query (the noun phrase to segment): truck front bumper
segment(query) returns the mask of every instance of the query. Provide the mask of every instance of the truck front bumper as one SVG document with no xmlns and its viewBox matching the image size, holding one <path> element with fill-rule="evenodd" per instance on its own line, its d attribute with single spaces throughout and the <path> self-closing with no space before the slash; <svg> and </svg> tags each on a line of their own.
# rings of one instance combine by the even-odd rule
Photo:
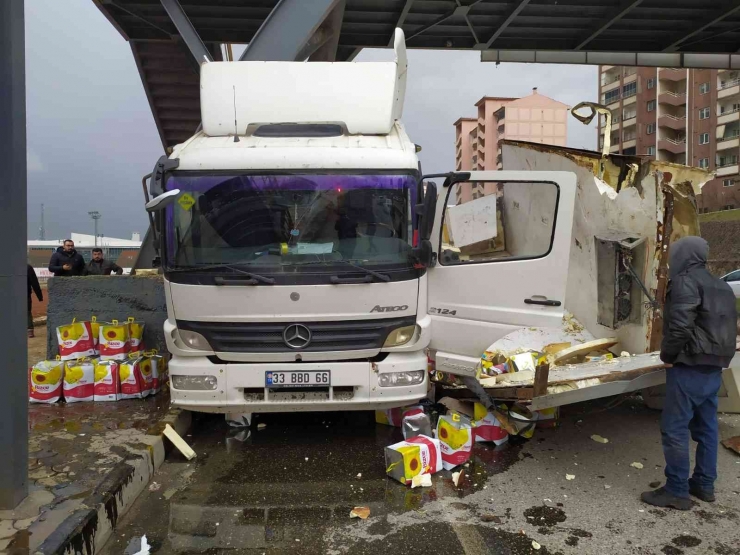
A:
<svg viewBox="0 0 740 555">
<path fill-rule="evenodd" d="M 211 376 L 217 378 L 216 389 L 207 391 L 171 389 L 172 405 L 194 411 L 217 413 L 254 413 L 308 411 L 363 410 L 385 409 L 412 403 L 426 397 L 428 385 L 427 358 L 423 352 L 391 353 L 383 361 L 371 363 L 367 361 L 294 363 L 214 363 L 205 357 L 187 357 L 173 356 L 169 365 L 170 376 Z M 274 389 L 265 387 L 265 373 L 278 370 L 304 371 L 329 370 L 331 374 L 331 387 L 294 389 Z M 379 375 L 384 373 L 418 371 L 424 370 L 422 383 L 416 385 L 384 387 L 379 386 Z"/>
</svg>

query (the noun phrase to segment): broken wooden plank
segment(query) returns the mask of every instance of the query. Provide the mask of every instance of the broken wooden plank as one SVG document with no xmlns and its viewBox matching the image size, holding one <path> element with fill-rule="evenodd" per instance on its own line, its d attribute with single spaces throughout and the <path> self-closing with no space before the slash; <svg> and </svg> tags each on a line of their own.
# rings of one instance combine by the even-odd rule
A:
<svg viewBox="0 0 740 555">
<path fill-rule="evenodd" d="M 549 364 L 544 363 L 537 366 L 535 373 L 534 381 L 533 396 L 540 396 L 547 393 L 547 389 L 549 377 Z"/>
<path fill-rule="evenodd" d="M 168 423 L 164 429 L 163 433 L 183 455 L 187 460 L 191 460 L 196 457 L 196 453 Z"/>
<path fill-rule="evenodd" d="M 553 360 L 553 365 L 561 365 L 565 364 L 570 360 L 578 356 L 582 356 L 594 351 L 605 350 L 617 344 L 619 340 L 615 338 L 609 338 L 605 339 L 599 339 L 576 345 L 572 347 L 559 351 L 555 356 Z"/>
</svg>

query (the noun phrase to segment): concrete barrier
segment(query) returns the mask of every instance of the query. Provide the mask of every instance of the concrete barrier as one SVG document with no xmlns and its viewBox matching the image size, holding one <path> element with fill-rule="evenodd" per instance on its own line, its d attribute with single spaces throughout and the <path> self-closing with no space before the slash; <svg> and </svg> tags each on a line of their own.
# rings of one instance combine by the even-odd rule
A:
<svg viewBox="0 0 740 555">
<path fill-rule="evenodd" d="M 71 322 L 74 317 L 80 320 L 89 320 L 94 314 L 100 322 L 108 322 L 114 319 L 125 321 L 129 316 L 145 323 L 144 343 L 147 349 L 155 348 L 163 353 L 167 351 L 163 331 L 163 324 L 167 316 L 162 276 L 89 276 L 76 277 L 51 278 L 48 283 L 49 303 L 47 309 L 47 357 L 54 358 L 58 352 L 56 333 L 56 327 Z"/>
</svg>

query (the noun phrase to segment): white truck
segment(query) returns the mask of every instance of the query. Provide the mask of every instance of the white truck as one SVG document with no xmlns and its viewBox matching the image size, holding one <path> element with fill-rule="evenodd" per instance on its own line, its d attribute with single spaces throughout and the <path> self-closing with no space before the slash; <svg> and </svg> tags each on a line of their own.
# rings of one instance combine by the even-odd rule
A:
<svg viewBox="0 0 740 555">
<path fill-rule="evenodd" d="M 164 333 L 169 348 L 172 404 L 195 411 L 225 413 L 228 418 L 266 412 L 386 409 L 412 403 L 428 395 L 430 364 L 444 372 L 471 377 L 483 351 L 496 341 L 528 347 L 614 335 L 619 327 L 632 352 L 647 352 L 653 317 L 640 308 L 645 299 L 632 277 L 614 289 L 619 253 L 634 240 L 643 245 L 634 266 L 650 289 L 659 293 L 656 254 L 664 245 L 655 224 L 662 211 L 662 183 L 645 195 L 642 174 L 621 175 L 643 204 L 590 174 L 589 194 L 616 204 L 618 195 L 643 219 L 635 232 L 607 237 L 606 219 L 581 230 L 582 213 L 573 214 L 583 186 L 574 171 L 553 171 L 553 167 L 492 172 L 451 172 L 438 190 L 433 180 L 422 176 L 417 150 L 401 124 L 407 65 L 403 32 L 396 30 L 394 63 L 217 62 L 201 64 L 202 129 L 157 162 L 149 186 L 153 198 L 146 206 L 156 219 L 168 310 Z M 595 266 L 594 236 L 601 234 L 611 250 L 610 310 L 604 312 L 605 327 L 590 332 L 570 329 L 564 304 L 572 294 L 575 316 L 587 323 L 586 311 L 596 313 L 596 272 L 572 292 L 575 248 L 581 255 L 586 241 Z M 589 396 L 596 397 L 663 382 L 659 361 L 652 357 L 631 363 L 629 378 L 601 389 L 591 378 Z M 539 407 L 573 402 L 572 391 L 555 390 Z M 636 369 L 653 377 L 641 384 L 629 386 Z M 620 372 L 618 363 L 608 373 Z"/>
</svg>

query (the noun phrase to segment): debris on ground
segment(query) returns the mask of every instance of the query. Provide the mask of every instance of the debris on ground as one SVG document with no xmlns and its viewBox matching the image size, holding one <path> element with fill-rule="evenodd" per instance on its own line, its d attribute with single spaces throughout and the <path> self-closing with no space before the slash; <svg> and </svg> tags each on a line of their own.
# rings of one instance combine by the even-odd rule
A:
<svg viewBox="0 0 740 555">
<path fill-rule="evenodd" d="M 740 436 L 735 436 L 721 441 L 723 446 L 731 450 L 737 452 L 735 453 L 740 454 Z"/>
<path fill-rule="evenodd" d="M 591 436 L 592 440 L 599 443 L 605 444 L 610 443 L 608 439 L 596 434 L 595 434 Z"/>
<path fill-rule="evenodd" d="M 490 514 L 486 514 L 481 516 L 481 521 L 486 522 L 491 522 L 497 524 L 501 524 L 502 522 L 501 517 L 494 515 Z"/>
<path fill-rule="evenodd" d="M 141 538 L 136 537 L 131 540 L 124 551 L 124 555 L 149 555 L 151 546 L 149 544 L 145 534 Z"/>
<path fill-rule="evenodd" d="M 358 473 L 356 477 L 357 479 L 358 477 L 358 479 L 362 477 L 362 473 Z"/>
<path fill-rule="evenodd" d="M 196 457 L 196 453 L 193 450 L 169 424 L 166 424 L 163 433 L 181 453 L 187 460 L 191 460 Z"/>
<path fill-rule="evenodd" d="M 575 475 L 570 474 L 566 474 L 566 480 L 568 480 L 570 481 L 575 479 Z"/>
<path fill-rule="evenodd" d="M 442 462 L 444 470 L 450 470 L 468 461 L 472 453 L 473 437 L 472 424 L 470 419 L 466 416 L 456 412 L 450 413 L 452 414 L 440 416 L 438 420 L 436 431 L 436 435 L 440 443 Z"/>
<path fill-rule="evenodd" d="M 643 469 L 644 467 L 644 465 L 642 463 L 638 462 L 634 462 L 630 464 L 630 468 L 631 467 L 638 469 Z"/>
<path fill-rule="evenodd" d="M 431 474 L 420 474 L 412 477 L 411 487 L 412 489 L 416 487 L 431 487 L 432 485 Z"/>
<path fill-rule="evenodd" d="M 263 423 L 258 423 L 257 425 L 257 429 L 260 430 L 262 430 L 266 428 L 267 426 L 267 424 Z"/>
<path fill-rule="evenodd" d="M 457 487 L 460 481 L 463 477 L 464 475 L 462 469 L 461 471 L 452 473 L 452 478 L 453 484 Z"/>
<path fill-rule="evenodd" d="M 161 484 L 156 482 L 152 482 L 149 487 L 149 491 L 154 492 L 154 491 L 158 491 L 161 487 Z"/>
<path fill-rule="evenodd" d="M 604 485 L 604 489 L 609 489 L 613 486 L 609 485 Z"/>
<path fill-rule="evenodd" d="M 385 452 L 386 474 L 405 485 L 411 484 L 414 476 L 425 474 L 434 474 L 442 469 L 442 454 L 439 440 L 421 435 L 386 447 Z"/>
<path fill-rule="evenodd" d="M 350 518 L 359 518 L 363 520 L 367 519 L 370 514 L 370 507 L 354 507 L 350 513 Z"/>
<path fill-rule="evenodd" d="M 535 550 L 539 550 L 541 547 L 541 546 L 537 541 L 533 540 L 532 542 L 532 546 Z"/>
</svg>

